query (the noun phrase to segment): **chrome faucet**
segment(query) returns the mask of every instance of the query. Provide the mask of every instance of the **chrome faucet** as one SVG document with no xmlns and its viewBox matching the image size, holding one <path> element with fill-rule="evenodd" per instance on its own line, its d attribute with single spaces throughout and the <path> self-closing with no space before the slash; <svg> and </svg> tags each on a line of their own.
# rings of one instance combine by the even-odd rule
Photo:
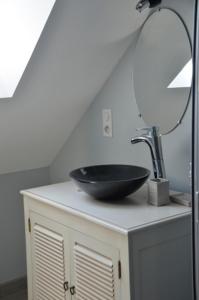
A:
<svg viewBox="0 0 199 300">
<path fill-rule="evenodd" d="M 166 174 L 165 169 L 163 157 L 162 146 L 161 139 L 161 135 L 159 132 L 159 127 L 153 126 L 153 127 L 138 129 L 136 130 L 142 130 L 147 132 L 135 138 L 132 138 L 131 143 L 134 144 L 142 142 L 144 142 L 149 146 L 151 154 L 153 167 L 154 175 L 155 178 L 166 178 Z"/>
</svg>

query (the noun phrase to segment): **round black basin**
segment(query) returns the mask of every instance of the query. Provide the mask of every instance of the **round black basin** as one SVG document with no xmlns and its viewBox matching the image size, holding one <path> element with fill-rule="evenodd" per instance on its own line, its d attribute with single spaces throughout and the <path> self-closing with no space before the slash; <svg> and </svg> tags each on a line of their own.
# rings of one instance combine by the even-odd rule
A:
<svg viewBox="0 0 199 300">
<path fill-rule="evenodd" d="M 138 190 L 144 183 L 150 175 L 150 171 L 142 167 L 130 165 L 98 165 L 94 166 L 84 167 L 71 171 L 69 175 L 81 189 L 87 193 L 97 199 L 106 200 L 120 199 L 125 197 L 130 194 Z"/>
</svg>

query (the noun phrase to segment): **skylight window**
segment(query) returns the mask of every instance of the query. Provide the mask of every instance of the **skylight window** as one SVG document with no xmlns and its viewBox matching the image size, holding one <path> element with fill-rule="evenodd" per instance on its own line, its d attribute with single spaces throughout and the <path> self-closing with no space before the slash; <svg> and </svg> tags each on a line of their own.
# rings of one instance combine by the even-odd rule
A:
<svg viewBox="0 0 199 300">
<path fill-rule="evenodd" d="M 15 91 L 25 69 L 37 43 L 48 18 L 56 0 L 0 0 L 0 38 L 1 42 L 0 51 L 0 98 L 7 98 L 12 97 Z"/>
</svg>

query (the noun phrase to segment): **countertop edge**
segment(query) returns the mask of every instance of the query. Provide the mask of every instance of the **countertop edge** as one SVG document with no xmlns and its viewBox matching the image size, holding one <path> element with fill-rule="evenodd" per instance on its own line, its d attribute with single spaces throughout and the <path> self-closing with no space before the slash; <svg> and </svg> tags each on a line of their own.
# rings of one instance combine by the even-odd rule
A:
<svg viewBox="0 0 199 300">
<path fill-rule="evenodd" d="M 129 230 L 115 225 L 107 222 L 101 219 L 96 218 L 92 216 L 82 212 L 76 209 L 74 209 L 68 206 L 60 204 L 57 202 L 40 196 L 31 192 L 25 191 L 21 191 L 20 194 L 27 196 L 41 202 L 69 213 L 75 216 L 77 216 L 92 222 L 96 224 L 100 225 L 104 227 L 115 231 L 128 236 Z"/>
<path fill-rule="evenodd" d="M 69 213 L 75 216 L 81 217 L 82 218 L 88 221 L 90 221 L 96 224 L 117 232 L 124 235 L 128 235 L 130 233 L 142 230 L 147 228 L 148 227 L 152 227 L 156 225 L 167 223 L 171 221 L 185 217 L 191 216 L 191 212 L 188 212 L 182 213 L 178 215 L 177 214 L 171 217 L 167 217 L 157 221 L 146 223 L 140 226 L 136 226 L 128 228 L 120 227 L 112 223 L 110 223 L 102 219 L 97 218 L 93 216 L 72 208 L 68 206 L 60 204 L 57 202 L 47 198 L 43 197 L 40 196 L 27 190 L 23 190 L 19 193 L 24 196 L 27 196 L 41 202 Z"/>
</svg>

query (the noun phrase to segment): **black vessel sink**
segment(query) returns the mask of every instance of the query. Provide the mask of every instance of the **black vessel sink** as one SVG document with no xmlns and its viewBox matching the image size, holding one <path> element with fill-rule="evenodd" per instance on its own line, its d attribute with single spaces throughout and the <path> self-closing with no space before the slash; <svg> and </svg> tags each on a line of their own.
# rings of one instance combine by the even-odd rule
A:
<svg viewBox="0 0 199 300">
<path fill-rule="evenodd" d="M 132 193 L 138 190 L 144 183 L 150 175 L 150 171 L 142 167 L 130 165 L 99 165 L 93 166 L 85 167 L 74 170 L 70 172 L 70 176 L 80 188 L 88 194 L 92 196 L 97 199 L 106 200 L 119 199 L 123 198 Z"/>
</svg>

